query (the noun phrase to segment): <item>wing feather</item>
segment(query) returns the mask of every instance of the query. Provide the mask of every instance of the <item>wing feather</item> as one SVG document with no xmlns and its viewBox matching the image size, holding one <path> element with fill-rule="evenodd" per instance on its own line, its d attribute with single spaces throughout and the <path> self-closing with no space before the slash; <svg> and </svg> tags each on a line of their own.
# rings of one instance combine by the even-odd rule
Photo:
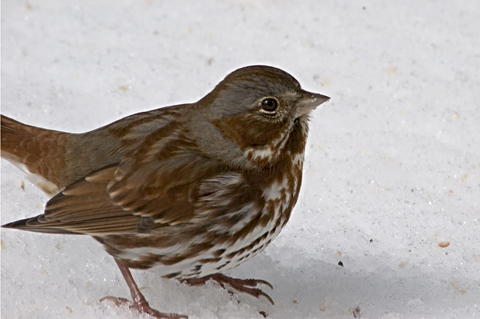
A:
<svg viewBox="0 0 480 319">
<path fill-rule="evenodd" d="M 5 226 L 32 231 L 71 234 L 86 234 L 94 236 L 146 233 L 169 233 L 169 226 L 174 227 L 181 224 L 186 224 L 189 230 L 198 229 L 202 231 L 222 227 L 215 227 L 215 223 L 226 223 L 228 227 L 243 219 L 242 226 L 253 219 L 252 214 L 257 214 L 259 209 L 253 209 L 250 215 L 245 210 L 244 206 L 253 207 L 251 202 L 255 196 L 255 191 L 240 173 L 232 173 L 232 169 L 215 160 L 202 156 L 196 145 L 183 134 L 178 125 L 171 125 L 171 132 L 167 135 L 161 128 L 151 131 L 144 141 L 126 153 L 120 163 L 109 165 L 91 173 L 66 187 L 48 202 L 44 214 L 36 217 L 12 223 Z M 241 212 L 241 216 L 231 217 L 235 211 Z"/>
</svg>

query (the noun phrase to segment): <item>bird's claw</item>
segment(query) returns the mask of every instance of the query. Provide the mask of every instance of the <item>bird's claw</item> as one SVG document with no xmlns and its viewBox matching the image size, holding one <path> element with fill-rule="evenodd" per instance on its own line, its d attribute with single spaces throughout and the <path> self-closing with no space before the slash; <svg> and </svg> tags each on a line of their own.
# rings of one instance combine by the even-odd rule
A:
<svg viewBox="0 0 480 319">
<path fill-rule="evenodd" d="M 184 282 L 192 286 L 196 286 L 203 285 L 209 280 L 213 280 L 217 282 L 221 287 L 226 289 L 225 284 L 227 284 L 237 291 L 249 294 L 257 298 L 261 296 L 265 297 L 273 306 L 274 304 L 273 299 L 267 294 L 258 288 L 249 288 L 251 287 L 255 287 L 260 284 L 265 285 L 273 289 L 273 286 L 268 282 L 264 280 L 250 279 L 241 279 L 229 277 L 225 275 L 221 274 L 215 274 L 200 278 L 192 278 L 181 280 Z"/>
<path fill-rule="evenodd" d="M 158 319 L 188 319 L 188 316 L 179 314 L 171 313 L 163 313 L 156 310 L 150 307 L 148 303 L 136 303 L 124 298 L 115 297 L 111 296 L 107 296 L 100 299 L 100 303 L 106 300 L 113 301 L 116 306 L 120 306 L 127 305 L 131 309 L 135 309 L 141 313 L 144 313 Z"/>
</svg>

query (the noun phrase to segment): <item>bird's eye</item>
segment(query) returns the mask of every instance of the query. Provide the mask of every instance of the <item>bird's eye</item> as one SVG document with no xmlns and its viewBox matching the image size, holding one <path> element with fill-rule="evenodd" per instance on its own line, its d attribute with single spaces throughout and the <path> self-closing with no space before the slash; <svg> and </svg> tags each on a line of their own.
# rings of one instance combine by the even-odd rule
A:
<svg viewBox="0 0 480 319">
<path fill-rule="evenodd" d="M 266 98 L 262 100 L 261 105 L 262 109 L 267 112 L 274 112 L 278 107 L 278 102 L 276 99 L 272 98 Z"/>
</svg>

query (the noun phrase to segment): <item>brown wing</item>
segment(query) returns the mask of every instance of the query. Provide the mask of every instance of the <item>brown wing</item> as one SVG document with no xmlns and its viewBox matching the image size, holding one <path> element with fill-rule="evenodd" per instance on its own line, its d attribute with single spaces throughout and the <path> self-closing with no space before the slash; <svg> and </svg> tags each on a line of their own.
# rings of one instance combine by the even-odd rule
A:
<svg viewBox="0 0 480 319">
<path fill-rule="evenodd" d="M 113 231 L 116 233 L 131 233 L 136 232 L 136 225 L 142 217 L 133 215 L 113 203 L 106 191 L 106 187 L 111 180 L 117 167 L 113 166 L 98 171 L 68 186 L 61 192 L 55 196 L 47 203 L 45 213 L 39 216 L 14 222 L 3 226 L 9 228 L 14 228 L 37 232 L 71 234 L 107 234 Z"/>
<path fill-rule="evenodd" d="M 238 173 L 233 173 L 219 161 L 202 156 L 195 143 L 185 136 L 185 132 L 179 123 L 165 122 L 168 123 L 147 132 L 128 132 L 121 137 L 128 149 L 120 163 L 108 166 L 92 173 L 68 186 L 47 203 L 45 213 L 36 217 L 12 223 L 4 226 L 39 232 L 87 234 L 95 235 L 132 234 L 136 233 L 165 232 L 165 227 L 184 223 L 204 225 L 213 219 L 204 218 L 207 213 L 230 224 L 235 223 L 235 218 L 230 218 L 225 212 L 241 210 L 246 203 L 252 200 L 254 191 Z M 141 142 L 134 146 L 129 144 L 131 138 L 139 139 L 142 134 Z M 245 211 L 241 217 L 249 215 Z"/>
<path fill-rule="evenodd" d="M 126 234 L 151 232 L 155 229 L 171 225 L 187 222 L 195 215 L 195 206 L 198 199 L 197 188 L 210 177 L 221 174 L 223 170 L 219 165 L 212 165 L 210 160 L 191 154 L 186 154 L 158 165 L 145 164 L 136 169 L 126 163 L 103 168 L 68 186 L 48 202 L 44 214 L 33 218 L 15 222 L 4 226 L 38 232 L 86 234 L 93 235 Z"/>
</svg>

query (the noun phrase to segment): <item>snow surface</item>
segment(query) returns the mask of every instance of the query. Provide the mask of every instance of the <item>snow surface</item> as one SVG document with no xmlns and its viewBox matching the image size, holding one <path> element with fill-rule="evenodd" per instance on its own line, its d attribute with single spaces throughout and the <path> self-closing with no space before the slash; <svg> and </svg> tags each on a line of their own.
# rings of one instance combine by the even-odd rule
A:
<svg viewBox="0 0 480 319">
<path fill-rule="evenodd" d="M 193 318 L 262 318 L 261 310 L 271 318 L 354 318 L 354 312 L 364 318 L 480 318 L 480 40 L 480 3 L 476 1 L 302 1 L 166 1 L 30 0 L 26 1 L 2 1 L 2 113 L 32 125 L 73 132 L 88 131 L 132 113 L 167 105 L 197 101 L 233 69 L 252 64 L 266 64 L 279 67 L 293 74 L 307 90 L 327 94 L 333 99 L 312 116 L 302 193 L 290 223 L 264 253 L 230 272 L 234 277 L 268 279 L 275 287 L 269 293 L 277 305 L 242 294 L 231 295 L 213 283 L 203 287 L 189 287 L 172 280 L 164 280 L 147 271 L 132 272 L 148 301 L 159 310 L 186 314 Z M 1 318 L 139 318 L 139 313 L 98 300 L 107 295 L 129 297 L 128 289 L 112 258 L 91 237 L 43 235 L 3 229 L 1 235 Z M 2 223 L 40 214 L 48 198 L 28 182 L 17 168 L 2 160 Z"/>
</svg>

